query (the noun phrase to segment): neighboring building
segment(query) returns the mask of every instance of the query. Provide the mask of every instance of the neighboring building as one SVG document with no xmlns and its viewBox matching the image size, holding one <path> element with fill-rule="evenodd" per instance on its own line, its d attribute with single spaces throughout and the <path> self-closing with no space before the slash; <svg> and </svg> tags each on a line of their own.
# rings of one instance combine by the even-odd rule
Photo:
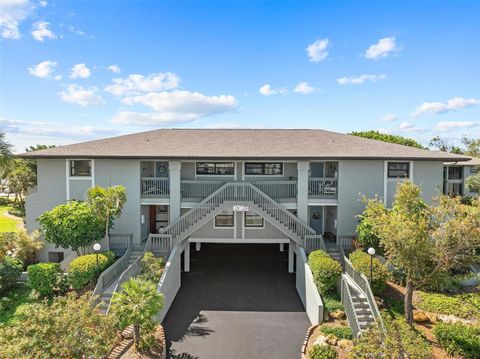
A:
<svg viewBox="0 0 480 359">
<path fill-rule="evenodd" d="M 115 221 L 115 233 L 132 233 L 136 243 L 178 219 L 215 191 L 221 191 L 227 182 L 234 190 L 238 184 L 238 203 L 230 201 L 214 218 L 206 219 L 202 227 L 189 235 L 189 242 L 253 243 L 290 243 L 286 231 L 280 232 L 278 224 L 254 206 L 245 206 L 240 185 L 252 184 L 259 197 L 274 199 L 269 205 L 274 205 L 288 217 L 293 214 L 320 234 L 332 238 L 353 235 L 363 206 L 361 195 L 382 197 L 387 205 L 391 205 L 397 183 L 406 177 L 421 186 L 423 195 L 427 201 L 443 191 L 443 162 L 455 162 L 457 166 L 471 158 L 448 153 L 430 151 L 320 130 L 221 130 L 199 129 L 164 129 L 24 153 L 21 157 L 38 159 L 38 185 L 28 196 L 26 202 L 27 227 L 30 231 L 38 228 L 37 217 L 45 211 L 73 199 L 82 200 L 87 189 L 94 185 L 106 186 L 120 184 L 126 187 L 128 199 L 120 218 Z M 59 260 L 68 254 L 62 249 L 47 244 L 41 253 L 40 260 Z M 236 196 L 237 192 L 231 192 L 229 198 Z"/>
<path fill-rule="evenodd" d="M 470 176 L 474 175 L 480 171 L 480 158 L 472 158 L 468 161 L 458 162 L 449 162 L 444 164 L 444 178 L 443 193 L 450 195 L 464 195 L 471 196 L 475 195 L 474 193 L 469 191 L 465 184 L 465 180 Z"/>
</svg>

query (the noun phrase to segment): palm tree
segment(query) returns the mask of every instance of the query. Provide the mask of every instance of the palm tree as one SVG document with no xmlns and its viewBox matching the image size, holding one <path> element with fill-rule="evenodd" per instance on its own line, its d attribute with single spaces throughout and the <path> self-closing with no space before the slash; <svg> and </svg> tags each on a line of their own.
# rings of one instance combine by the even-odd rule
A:
<svg viewBox="0 0 480 359">
<path fill-rule="evenodd" d="M 12 158 L 13 160 L 12 146 L 5 138 L 5 133 L 1 131 L 0 132 L 0 179 L 5 179 L 8 173 L 10 172 L 11 168 Z"/>
<path fill-rule="evenodd" d="M 95 186 L 89 189 L 86 194 L 86 200 L 92 207 L 98 216 L 105 220 L 105 237 L 107 240 L 107 245 L 109 248 L 109 231 L 112 225 L 113 220 L 121 215 L 122 208 L 127 200 L 126 188 L 120 185 L 104 188 L 100 186 Z"/>
<path fill-rule="evenodd" d="M 134 341 L 137 349 L 140 341 L 142 326 L 152 323 L 153 317 L 163 308 L 164 298 L 162 294 L 157 291 L 155 283 L 138 278 L 131 278 L 122 285 L 122 291 L 115 293 L 112 299 L 112 312 L 116 314 L 123 326 L 133 325 L 134 331 Z"/>
</svg>

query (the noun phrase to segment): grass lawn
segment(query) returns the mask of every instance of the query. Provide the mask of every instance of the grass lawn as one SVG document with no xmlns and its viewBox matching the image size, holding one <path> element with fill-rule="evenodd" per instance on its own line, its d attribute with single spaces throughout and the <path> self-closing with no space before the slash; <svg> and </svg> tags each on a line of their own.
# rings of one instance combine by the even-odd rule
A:
<svg viewBox="0 0 480 359">
<path fill-rule="evenodd" d="M 19 284 L 6 290 L 6 293 L 0 297 L 0 324 L 8 324 L 13 321 L 19 318 L 24 309 L 31 304 L 36 302 L 36 300 L 30 297 L 31 289 L 25 284 Z"/>
<path fill-rule="evenodd" d="M 7 211 L 12 208 L 9 206 L 2 205 L 1 207 L 0 205 L 0 232 L 14 232 L 17 230 L 17 226 L 18 224 L 21 220 L 20 218 L 17 220 L 11 217 L 7 214 Z"/>
</svg>

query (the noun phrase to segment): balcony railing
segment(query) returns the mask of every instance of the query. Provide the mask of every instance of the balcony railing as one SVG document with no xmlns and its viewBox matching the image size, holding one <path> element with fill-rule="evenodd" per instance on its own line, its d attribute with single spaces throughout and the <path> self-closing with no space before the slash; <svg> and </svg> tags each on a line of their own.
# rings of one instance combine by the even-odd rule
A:
<svg viewBox="0 0 480 359">
<path fill-rule="evenodd" d="M 169 196 L 169 178 L 142 177 L 142 197 L 147 198 L 160 198 Z"/>
<path fill-rule="evenodd" d="M 182 180 L 181 183 L 181 193 L 182 199 L 187 200 L 196 201 L 200 201 L 207 197 L 221 187 L 225 183 L 221 181 L 202 181 L 186 180 Z"/>
<path fill-rule="evenodd" d="M 270 197 L 280 202 L 284 202 L 290 200 L 296 201 L 297 194 L 297 181 L 259 181 L 251 183 Z"/>
<path fill-rule="evenodd" d="M 337 199 L 337 178 L 310 178 L 309 181 L 309 198 L 330 199 Z"/>
</svg>

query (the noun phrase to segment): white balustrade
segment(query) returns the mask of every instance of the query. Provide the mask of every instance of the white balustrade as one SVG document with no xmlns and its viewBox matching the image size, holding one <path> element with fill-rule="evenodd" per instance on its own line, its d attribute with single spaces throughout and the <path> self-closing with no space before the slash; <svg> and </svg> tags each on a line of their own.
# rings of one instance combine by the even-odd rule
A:
<svg viewBox="0 0 480 359">
<path fill-rule="evenodd" d="M 167 178 L 143 177 L 141 181 L 142 181 L 142 197 L 168 197 L 169 193 L 169 179 Z"/>
<path fill-rule="evenodd" d="M 257 181 L 252 184 L 270 197 L 278 201 L 295 200 L 297 196 L 297 181 Z"/>
<path fill-rule="evenodd" d="M 220 188 L 225 182 L 219 181 L 202 181 L 186 180 L 182 180 L 181 183 L 181 193 L 182 199 L 198 201 L 198 200 L 202 200 Z"/>
<path fill-rule="evenodd" d="M 329 199 L 333 199 L 337 198 L 337 178 L 309 178 L 309 196 L 313 198 Z"/>
</svg>

